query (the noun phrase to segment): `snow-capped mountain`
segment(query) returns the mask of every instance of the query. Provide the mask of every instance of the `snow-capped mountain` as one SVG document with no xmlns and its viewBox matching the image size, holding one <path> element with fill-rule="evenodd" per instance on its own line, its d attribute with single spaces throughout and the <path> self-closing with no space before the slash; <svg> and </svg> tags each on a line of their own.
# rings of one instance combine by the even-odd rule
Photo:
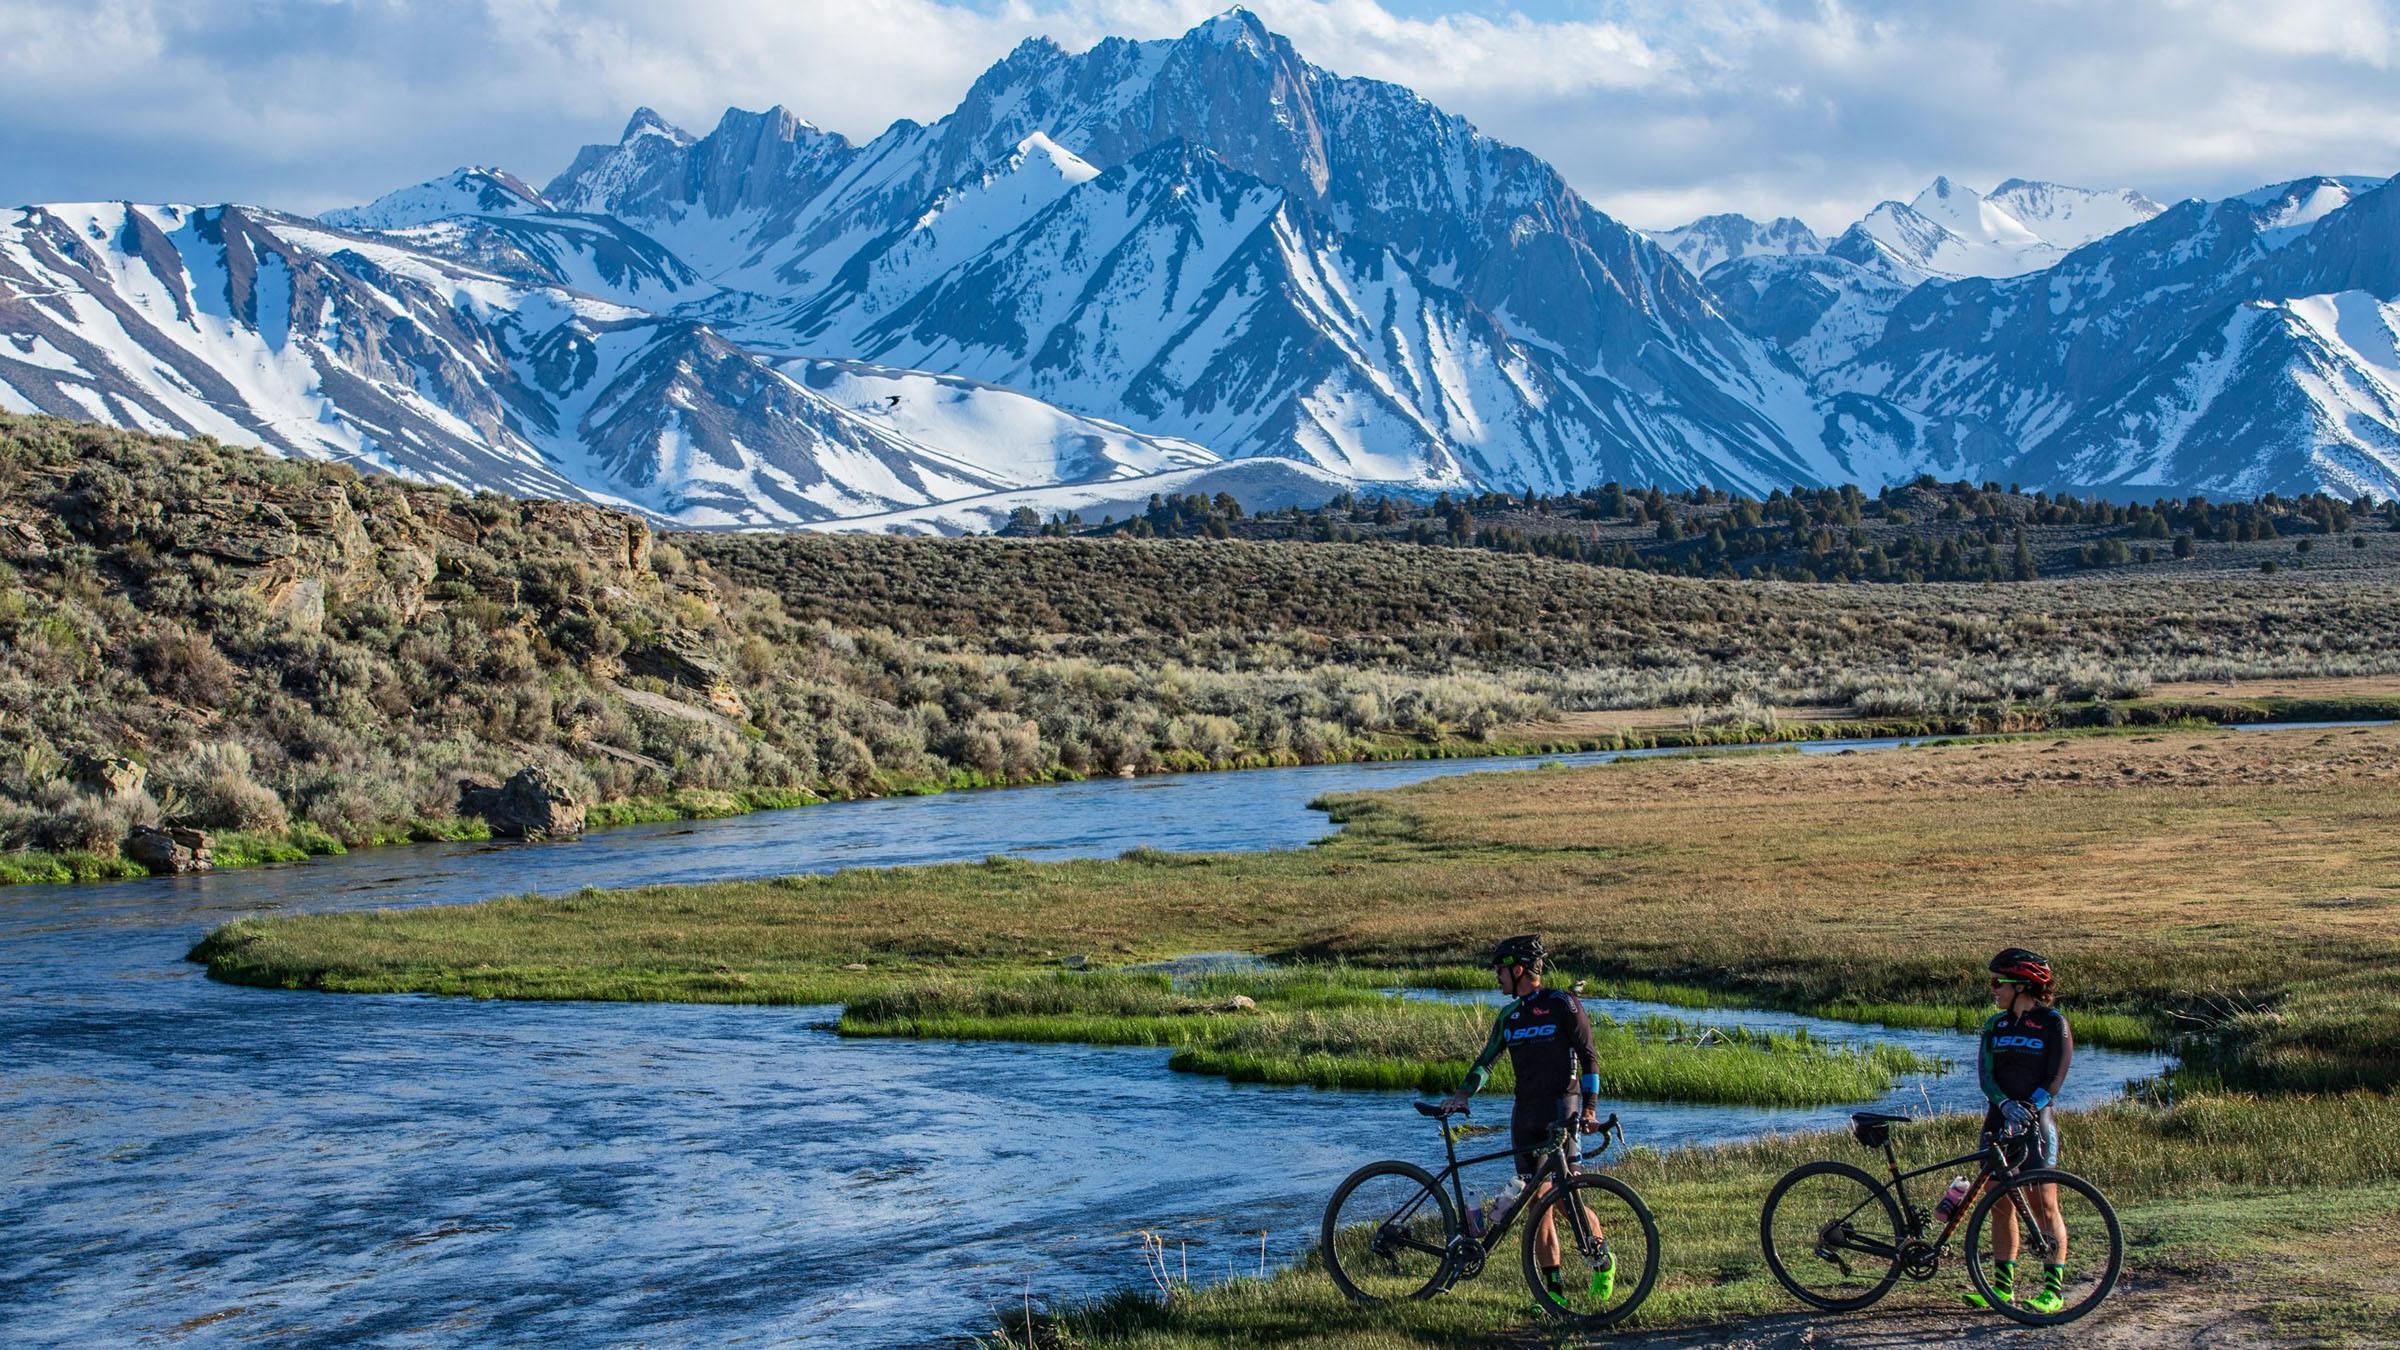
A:
<svg viewBox="0 0 2400 1350">
<path fill-rule="evenodd" d="M 1651 239 L 1685 265 L 1696 276 L 1704 276 L 1721 262 L 1756 256 L 1772 257 L 1821 254 L 1826 243 L 1804 223 L 1792 217 L 1781 217 L 1762 223 L 1737 213 L 1711 214 L 1674 229 L 1645 231 Z"/>
<path fill-rule="evenodd" d="M 2166 208 L 2133 189 L 2098 190 L 2011 178 L 1998 185 L 1984 201 L 2039 238 L 2064 252 L 2150 219 Z"/>
<path fill-rule="evenodd" d="M 700 324 L 617 304 L 544 278 L 504 275 L 408 244 L 409 231 L 377 236 L 249 209 L 105 206 L 28 208 L 0 230 L 0 407 L 202 435 L 469 487 L 595 500 L 691 525 L 793 524 L 1059 481 L 1070 472 L 1109 476 L 1215 462 L 1208 452 L 1045 409 L 1037 433 L 1056 450 L 1027 464 L 983 461 L 947 448 L 1026 437 L 1022 396 L 961 386 L 941 392 L 942 444 L 917 439 L 923 425 L 893 419 L 884 393 L 781 370 Z"/>
<path fill-rule="evenodd" d="M 1803 369 L 1815 376 L 1851 358 L 1877 337 L 1902 296 L 1928 280 L 2016 276 L 2050 267 L 2073 249 L 2158 214 L 2163 208 L 2132 190 L 2101 191 L 2019 179 L 2008 179 L 1988 196 L 1939 176 L 1911 202 L 1886 201 L 1819 249 L 1757 249 L 1731 253 L 1705 271 L 1706 283 L 1738 323 L 1779 343 Z M 1755 224 L 1733 216 L 1729 234 Z"/>
<path fill-rule="evenodd" d="M 872 516 L 892 528 L 955 528 L 1033 503 L 1097 504 L 1203 481 L 1281 498 L 1340 487 L 1565 489 L 1611 480 L 1744 487 L 1897 480 L 1925 472 L 2065 481 L 2377 482 L 2389 401 L 2370 319 L 2393 299 L 2389 189 L 2329 178 L 2163 212 L 2142 196 L 2012 180 L 1984 196 L 1944 179 L 1825 242 L 1797 221 L 1718 216 L 1647 236 L 1592 208 L 1551 167 L 1395 85 L 1332 75 L 1239 9 L 1169 40 L 1108 40 L 1080 53 L 1032 39 L 983 74 L 949 116 L 855 143 L 784 109 L 733 111 L 696 136 L 645 109 L 541 188 L 497 168 L 469 168 L 315 220 L 242 206 L 34 206 L 0 219 L 0 406 L 207 434 L 463 484 L 617 502 L 684 525 L 776 527 Z"/>
<path fill-rule="evenodd" d="M 1205 443 L 1226 456 L 1292 455 L 1347 476 L 1429 489 L 1491 483 L 1562 488 L 1614 477 L 1751 484 L 1870 474 L 1903 451 L 1827 437 L 1825 411 L 1785 356 L 1725 321 L 1702 290 L 1640 235 L 1590 208 L 1548 166 L 1393 85 L 1336 77 L 1309 64 L 1249 14 L 1234 11 L 1169 42 L 1104 42 L 1083 54 L 1029 41 L 981 78 L 955 113 L 930 127 L 904 123 L 862 147 L 772 114 L 780 141 L 758 150 L 756 122 L 734 118 L 699 139 L 639 117 L 620 147 L 590 147 L 544 192 L 555 201 L 606 210 L 663 233 L 684 257 L 716 259 L 711 322 L 757 349 L 944 370 L 1030 392 L 1082 413 Z M 752 190 L 757 181 L 805 184 L 806 209 L 764 204 Z"/>
<path fill-rule="evenodd" d="M 1988 197 L 1942 176 L 1908 203 L 1884 201 L 1841 238 L 1854 261 L 1871 246 L 1890 258 L 1901 278 L 2018 276 L 2050 266 L 2075 247 L 2157 215 L 2163 208 L 2130 190 L 2105 192 L 2011 179 Z"/>
<path fill-rule="evenodd" d="M 2015 278 L 1924 285 L 1902 297 L 1876 341 L 1826 375 L 1826 383 L 1989 427 L 2016 447 L 2028 482 L 2148 485 L 2213 491 L 2330 488 L 2390 495 L 2400 483 L 2389 398 L 2389 302 L 2400 295 L 2400 180 L 2309 178 L 2214 202 L 2193 200 L 2076 250 L 2049 269 Z"/>
</svg>

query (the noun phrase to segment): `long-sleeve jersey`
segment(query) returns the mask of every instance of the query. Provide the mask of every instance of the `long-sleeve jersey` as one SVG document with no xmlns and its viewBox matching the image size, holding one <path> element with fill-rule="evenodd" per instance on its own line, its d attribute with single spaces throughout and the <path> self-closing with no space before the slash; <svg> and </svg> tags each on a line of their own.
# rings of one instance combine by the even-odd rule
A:
<svg viewBox="0 0 2400 1350">
<path fill-rule="evenodd" d="M 1544 988 L 1503 1007 L 1461 1090 L 1471 1094 L 1488 1082 L 1490 1068 L 1504 1048 L 1510 1056 L 1518 1100 L 1555 1099 L 1578 1093 L 1587 1098 L 1598 1094 L 1596 1051 L 1589 1019 L 1579 1000 L 1569 993 Z"/>
<path fill-rule="evenodd" d="M 1979 1070 L 1982 1089 L 1994 1107 L 2010 1099 L 2044 1107 L 2061 1092 L 2073 1054 L 2073 1038 L 2066 1019 L 2055 1007 L 2037 1006 L 2021 1014 L 1997 1013 L 1985 1022 L 1980 1039 Z"/>
</svg>

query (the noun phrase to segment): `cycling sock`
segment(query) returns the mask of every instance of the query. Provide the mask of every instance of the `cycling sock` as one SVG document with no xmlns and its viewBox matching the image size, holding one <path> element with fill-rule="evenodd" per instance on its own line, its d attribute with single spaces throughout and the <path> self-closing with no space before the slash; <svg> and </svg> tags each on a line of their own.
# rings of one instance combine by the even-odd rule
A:
<svg viewBox="0 0 2400 1350">
<path fill-rule="evenodd" d="M 1995 1261 L 1991 1287 L 1996 1294 L 2006 1297 L 2013 1293 L 2016 1261 Z"/>
<path fill-rule="evenodd" d="M 1542 1275 L 1546 1286 L 1554 1292 L 1563 1292 L 1563 1285 L 1562 1268 L 1558 1266 L 1543 1267 Z"/>
<path fill-rule="evenodd" d="M 2044 1291 L 2055 1294 L 2062 1290 L 2066 1279 L 2066 1266 L 2062 1264 L 2050 1264 L 2045 1266 Z"/>
</svg>

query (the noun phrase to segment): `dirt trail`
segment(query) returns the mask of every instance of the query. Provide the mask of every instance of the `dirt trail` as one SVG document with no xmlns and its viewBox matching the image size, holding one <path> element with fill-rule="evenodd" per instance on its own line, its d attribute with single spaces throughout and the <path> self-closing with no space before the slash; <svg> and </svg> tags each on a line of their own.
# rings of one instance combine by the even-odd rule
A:
<svg viewBox="0 0 2400 1350">
<path fill-rule="evenodd" d="M 2306 1343 L 2274 1337 L 2250 1307 L 2227 1304 L 2220 1286 L 2207 1300 L 2189 1297 L 2189 1286 L 2144 1282 L 2129 1276 L 2098 1310 L 2074 1323 L 2055 1329 L 2027 1328 L 1991 1315 L 1918 1308 L 1839 1315 L 1790 1314 L 1680 1332 L 1595 1341 L 1589 1344 L 1681 1350 L 1686 1347 L 1726 1347 L 1736 1350 L 1897 1350 L 1903 1347 L 1958 1344 L 1998 1347 L 2072 1346 L 2080 1350 L 2248 1350 Z"/>
</svg>

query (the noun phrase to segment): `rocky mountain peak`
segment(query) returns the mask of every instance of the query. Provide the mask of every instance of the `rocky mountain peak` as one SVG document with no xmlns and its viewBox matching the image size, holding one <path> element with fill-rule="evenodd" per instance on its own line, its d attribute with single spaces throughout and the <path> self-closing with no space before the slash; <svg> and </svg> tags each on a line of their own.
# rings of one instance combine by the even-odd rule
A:
<svg viewBox="0 0 2400 1350">
<path fill-rule="evenodd" d="M 661 136 L 678 144 L 689 144 L 695 139 L 690 134 L 675 126 L 649 107 L 641 105 L 633 112 L 619 138 L 619 144 L 627 144 L 646 136 Z"/>
</svg>

